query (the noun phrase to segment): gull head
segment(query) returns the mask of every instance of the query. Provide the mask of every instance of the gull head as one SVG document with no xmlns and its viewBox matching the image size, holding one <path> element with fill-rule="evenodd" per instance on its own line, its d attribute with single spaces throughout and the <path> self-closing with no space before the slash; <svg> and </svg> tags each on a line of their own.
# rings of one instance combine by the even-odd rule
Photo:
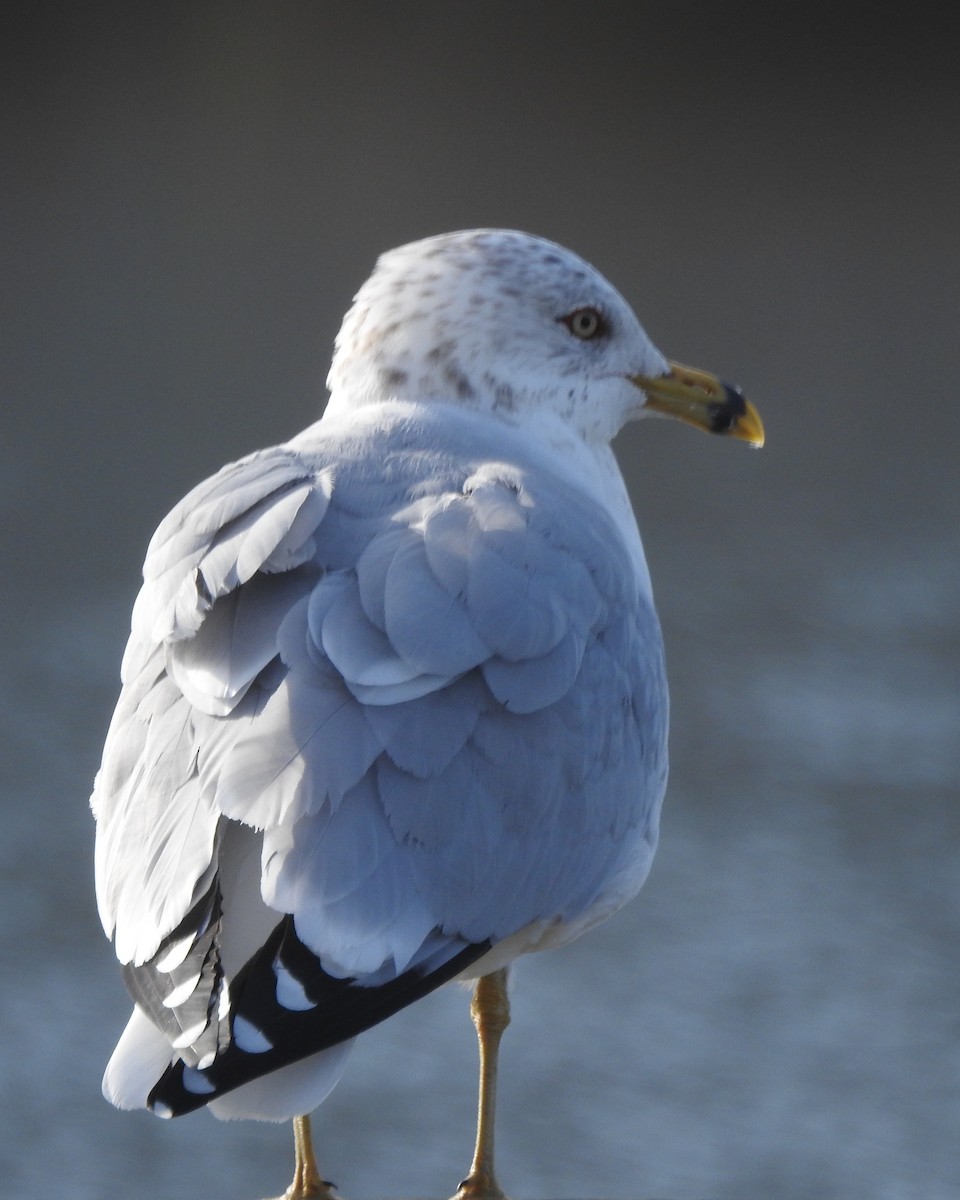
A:
<svg viewBox="0 0 960 1200">
<path fill-rule="evenodd" d="M 670 363 L 651 342 L 626 300 L 597 270 L 567 249 L 545 239 L 510 230 L 470 230 L 431 237 L 384 253 L 356 296 L 337 337 L 328 383 L 331 413 L 389 400 L 452 404 L 495 415 L 513 425 L 544 416 L 559 419 L 589 442 L 609 442 L 627 421 L 651 413 L 673 416 L 710 431 L 731 434 L 756 445 L 764 439 L 759 416 L 738 390 L 705 373 Z"/>
</svg>

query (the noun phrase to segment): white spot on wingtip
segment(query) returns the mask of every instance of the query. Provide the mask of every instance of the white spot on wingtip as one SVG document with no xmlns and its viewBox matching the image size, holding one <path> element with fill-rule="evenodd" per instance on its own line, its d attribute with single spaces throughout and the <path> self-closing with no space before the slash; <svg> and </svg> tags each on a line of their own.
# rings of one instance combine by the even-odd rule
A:
<svg viewBox="0 0 960 1200">
<path fill-rule="evenodd" d="M 172 1108 L 160 1101 L 156 1101 L 151 1107 L 153 1114 L 163 1119 L 171 1119 L 174 1114 Z"/>
<path fill-rule="evenodd" d="M 233 1022 L 233 1042 L 243 1052 L 253 1054 L 264 1053 L 273 1049 L 273 1043 L 251 1022 L 237 1015 Z"/>
<path fill-rule="evenodd" d="M 182 1078 L 183 1085 L 186 1090 L 196 1095 L 211 1094 L 217 1089 L 215 1085 L 201 1074 L 199 1070 L 185 1066 Z"/>
<path fill-rule="evenodd" d="M 306 1011 L 316 1007 L 316 1003 L 308 997 L 304 987 L 296 977 L 276 960 L 272 966 L 276 977 L 276 997 L 278 1004 L 289 1011 Z"/>
</svg>

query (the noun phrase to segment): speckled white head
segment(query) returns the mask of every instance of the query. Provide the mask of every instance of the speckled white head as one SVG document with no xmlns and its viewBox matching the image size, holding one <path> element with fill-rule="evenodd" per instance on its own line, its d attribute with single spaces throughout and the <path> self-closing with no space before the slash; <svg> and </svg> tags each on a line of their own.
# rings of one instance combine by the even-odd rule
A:
<svg viewBox="0 0 960 1200">
<path fill-rule="evenodd" d="M 388 399 L 451 403 L 495 413 L 513 424 L 531 412 L 555 414 L 589 441 L 609 441 L 626 422 L 642 413 L 647 399 L 636 378 L 668 374 L 669 364 L 650 341 L 624 298 L 592 267 L 570 251 L 547 240 L 516 231 L 476 230 L 439 235 L 382 254 L 343 321 L 327 383 L 332 393 L 328 411 L 337 412 Z"/>
</svg>

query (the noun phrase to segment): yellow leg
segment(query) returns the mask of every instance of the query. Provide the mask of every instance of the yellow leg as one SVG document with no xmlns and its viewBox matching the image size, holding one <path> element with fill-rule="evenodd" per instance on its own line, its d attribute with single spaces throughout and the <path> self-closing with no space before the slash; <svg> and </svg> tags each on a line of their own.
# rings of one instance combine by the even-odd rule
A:
<svg viewBox="0 0 960 1200">
<path fill-rule="evenodd" d="M 480 1060 L 480 1075 L 477 1132 L 475 1151 L 469 1174 L 461 1184 L 454 1200 L 507 1200 L 494 1174 L 494 1133 L 498 1053 L 501 1037 L 510 1020 L 509 1003 L 505 970 L 501 969 L 479 979 L 476 984 L 470 1012 L 478 1033 Z"/>
<path fill-rule="evenodd" d="M 319 1174 L 313 1149 L 309 1115 L 294 1118 L 295 1170 L 293 1181 L 280 1200 L 334 1200 L 332 1185 L 323 1180 Z"/>
</svg>

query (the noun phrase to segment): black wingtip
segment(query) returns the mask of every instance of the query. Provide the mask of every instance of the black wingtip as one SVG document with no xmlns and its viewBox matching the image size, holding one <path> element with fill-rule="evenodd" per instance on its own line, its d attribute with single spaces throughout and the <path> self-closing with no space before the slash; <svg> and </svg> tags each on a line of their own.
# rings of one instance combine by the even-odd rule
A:
<svg viewBox="0 0 960 1200">
<path fill-rule="evenodd" d="M 490 941 L 468 944 L 432 970 L 417 966 L 382 984 L 367 987 L 354 978 L 335 978 L 324 971 L 318 958 L 297 938 L 292 917 L 285 917 L 261 948 L 230 983 L 232 1031 L 241 1020 L 260 1042 L 255 1050 L 241 1048 L 246 1038 L 232 1037 L 229 1045 L 219 1051 L 209 1068 L 200 1069 L 176 1060 L 163 1074 L 148 1096 L 148 1107 L 159 1116 L 179 1116 L 195 1110 L 244 1084 L 343 1042 L 377 1024 L 460 974 L 490 950 Z M 295 1012 L 277 1001 L 277 962 L 301 984 L 312 1007 Z"/>
</svg>

